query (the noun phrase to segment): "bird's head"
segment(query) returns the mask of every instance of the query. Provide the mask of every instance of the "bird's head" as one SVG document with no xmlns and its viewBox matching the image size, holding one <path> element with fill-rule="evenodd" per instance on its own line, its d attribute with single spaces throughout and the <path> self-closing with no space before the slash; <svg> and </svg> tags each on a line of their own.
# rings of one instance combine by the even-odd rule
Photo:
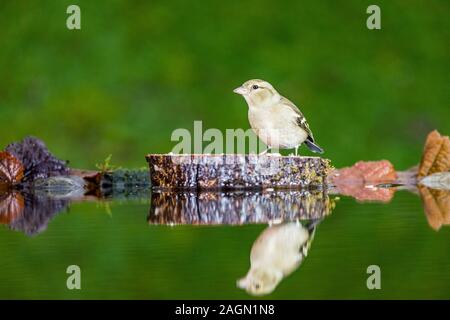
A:
<svg viewBox="0 0 450 320">
<path fill-rule="evenodd" d="M 246 82 L 239 87 L 232 91 L 243 96 L 247 102 L 250 107 L 264 107 L 272 104 L 278 101 L 281 97 L 271 84 L 266 81 L 258 79 L 253 79 Z"/>
<path fill-rule="evenodd" d="M 263 268 L 251 268 L 247 275 L 243 278 L 239 279 L 237 282 L 238 287 L 245 290 L 249 293 L 253 295 L 258 296 L 264 295 L 273 292 L 276 287 L 283 277 L 283 274 L 279 271 L 271 269 Z"/>
</svg>

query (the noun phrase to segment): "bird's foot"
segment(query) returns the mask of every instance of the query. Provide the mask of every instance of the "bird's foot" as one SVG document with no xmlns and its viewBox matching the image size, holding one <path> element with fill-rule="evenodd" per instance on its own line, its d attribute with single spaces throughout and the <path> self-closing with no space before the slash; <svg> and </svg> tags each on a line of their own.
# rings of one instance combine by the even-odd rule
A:
<svg viewBox="0 0 450 320">
<path fill-rule="evenodd" d="M 280 153 L 276 152 L 271 152 L 273 153 L 269 154 L 275 157 L 281 157 L 282 155 Z"/>
<path fill-rule="evenodd" d="M 258 154 L 258 156 L 265 155 L 267 153 L 269 153 L 267 152 L 271 149 L 269 148 L 268 148 L 262 152 Z"/>
</svg>

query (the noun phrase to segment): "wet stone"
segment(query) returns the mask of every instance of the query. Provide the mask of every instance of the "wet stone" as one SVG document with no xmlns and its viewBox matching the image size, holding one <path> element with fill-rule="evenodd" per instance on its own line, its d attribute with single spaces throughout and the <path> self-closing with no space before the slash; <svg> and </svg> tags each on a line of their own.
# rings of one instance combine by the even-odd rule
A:
<svg viewBox="0 0 450 320">
<path fill-rule="evenodd" d="M 225 190 L 263 188 L 280 188 L 319 187 L 326 185 L 326 177 L 331 170 L 330 160 L 317 157 L 309 157 L 270 155 L 241 155 L 237 154 L 219 155 L 191 155 L 151 154 L 146 157 L 149 164 L 152 186 L 157 189 L 172 189 L 177 190 L 181 189 L 200 190 Z"/>
<path fill-rule="evenodd" d="M 49 196 L 70 196 L 83 195 L 85 191 L 84 186 L 85 188 L 86 183 L 84 179 L 80 177 L 76 176 L 54 176 L 56 177 L 42 178 L 36 179 L 33 183 L 33 190 L 37 193 L 45 194 Z"/>
</svg>

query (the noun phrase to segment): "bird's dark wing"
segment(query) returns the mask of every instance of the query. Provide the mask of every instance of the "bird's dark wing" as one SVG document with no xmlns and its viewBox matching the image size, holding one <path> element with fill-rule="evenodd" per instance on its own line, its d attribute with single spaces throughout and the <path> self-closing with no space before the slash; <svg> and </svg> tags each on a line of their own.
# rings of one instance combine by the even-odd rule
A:
<svg viewBox="0 0 450 320">
<path fill-rule="evenodd" d="M 297 116 L 296 118 L 295 116 L 295 121 L 296 125 L 297 125 L 307 133 L 307 137 L 305 141 L 304 142 L 307 147 L 312 151 L 318 153 L 322 153 L 324 152 L 322 148 L 316 144 L 311 130 L 310 129 L 305 117 L 304 116 L 301 112 L 292 102 L 287 99 L 283 97 L 282 100 L 282 104 L 291 109 Z"/>
<path fill-rule="evenodd" d="M 308 135 L 307 140 L 309 140 L 314 143 L 314 139 L 313 134 L 306 120 L 306 119 L 300 110 L 295 106 L 296 105 L 286 98 L 282 97 L 282 103 L 292 109 L 298 116 L 295 120 L 297 125 L 305 131 Z"/>
</svg>

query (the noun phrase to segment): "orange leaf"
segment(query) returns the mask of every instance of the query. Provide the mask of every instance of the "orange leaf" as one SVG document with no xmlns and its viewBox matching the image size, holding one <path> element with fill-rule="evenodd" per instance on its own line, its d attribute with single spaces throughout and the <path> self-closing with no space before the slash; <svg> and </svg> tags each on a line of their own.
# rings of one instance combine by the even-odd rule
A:
<svg viewBox="0 0 450 320">
<path fill-rule="evenodd" d="M 24 168 L 22 164 L 18 159 L 8 152 L 2 151 L 4 152 L 0 152 L 0 183 L 8 184 L 10 185 L 19 183 L 23 179 L 24 173 Z"/>
<path fill-rule="evenodd" d="M 395 170 L 393 165 L 387 160 L 381 160 L 379 161 L 360 161 L 356 163 L 351 167 L 342 168 L 335 171 L 334 175 L 331 176 L 332 182 L 341 194 L 351 196 L 360 201 L 372 201 L 389 202 L 393 197 L 395 190 L 394 188 L 380 188 L 374 187 L 368 188 L 368 185 L 375 185 L 383 183 L 393 183 L 397 178 L 397 173 Z"/>
<path fill-rule="evenodd" d="M 418 174 L 419 177 L 423 177 L 437 172 L 445 172 L 450 170 L 450 140 L 448 136 L 442 136 L 438 131 L 434 130 L 427 137 L 422 158 Z"/>
</svg>

